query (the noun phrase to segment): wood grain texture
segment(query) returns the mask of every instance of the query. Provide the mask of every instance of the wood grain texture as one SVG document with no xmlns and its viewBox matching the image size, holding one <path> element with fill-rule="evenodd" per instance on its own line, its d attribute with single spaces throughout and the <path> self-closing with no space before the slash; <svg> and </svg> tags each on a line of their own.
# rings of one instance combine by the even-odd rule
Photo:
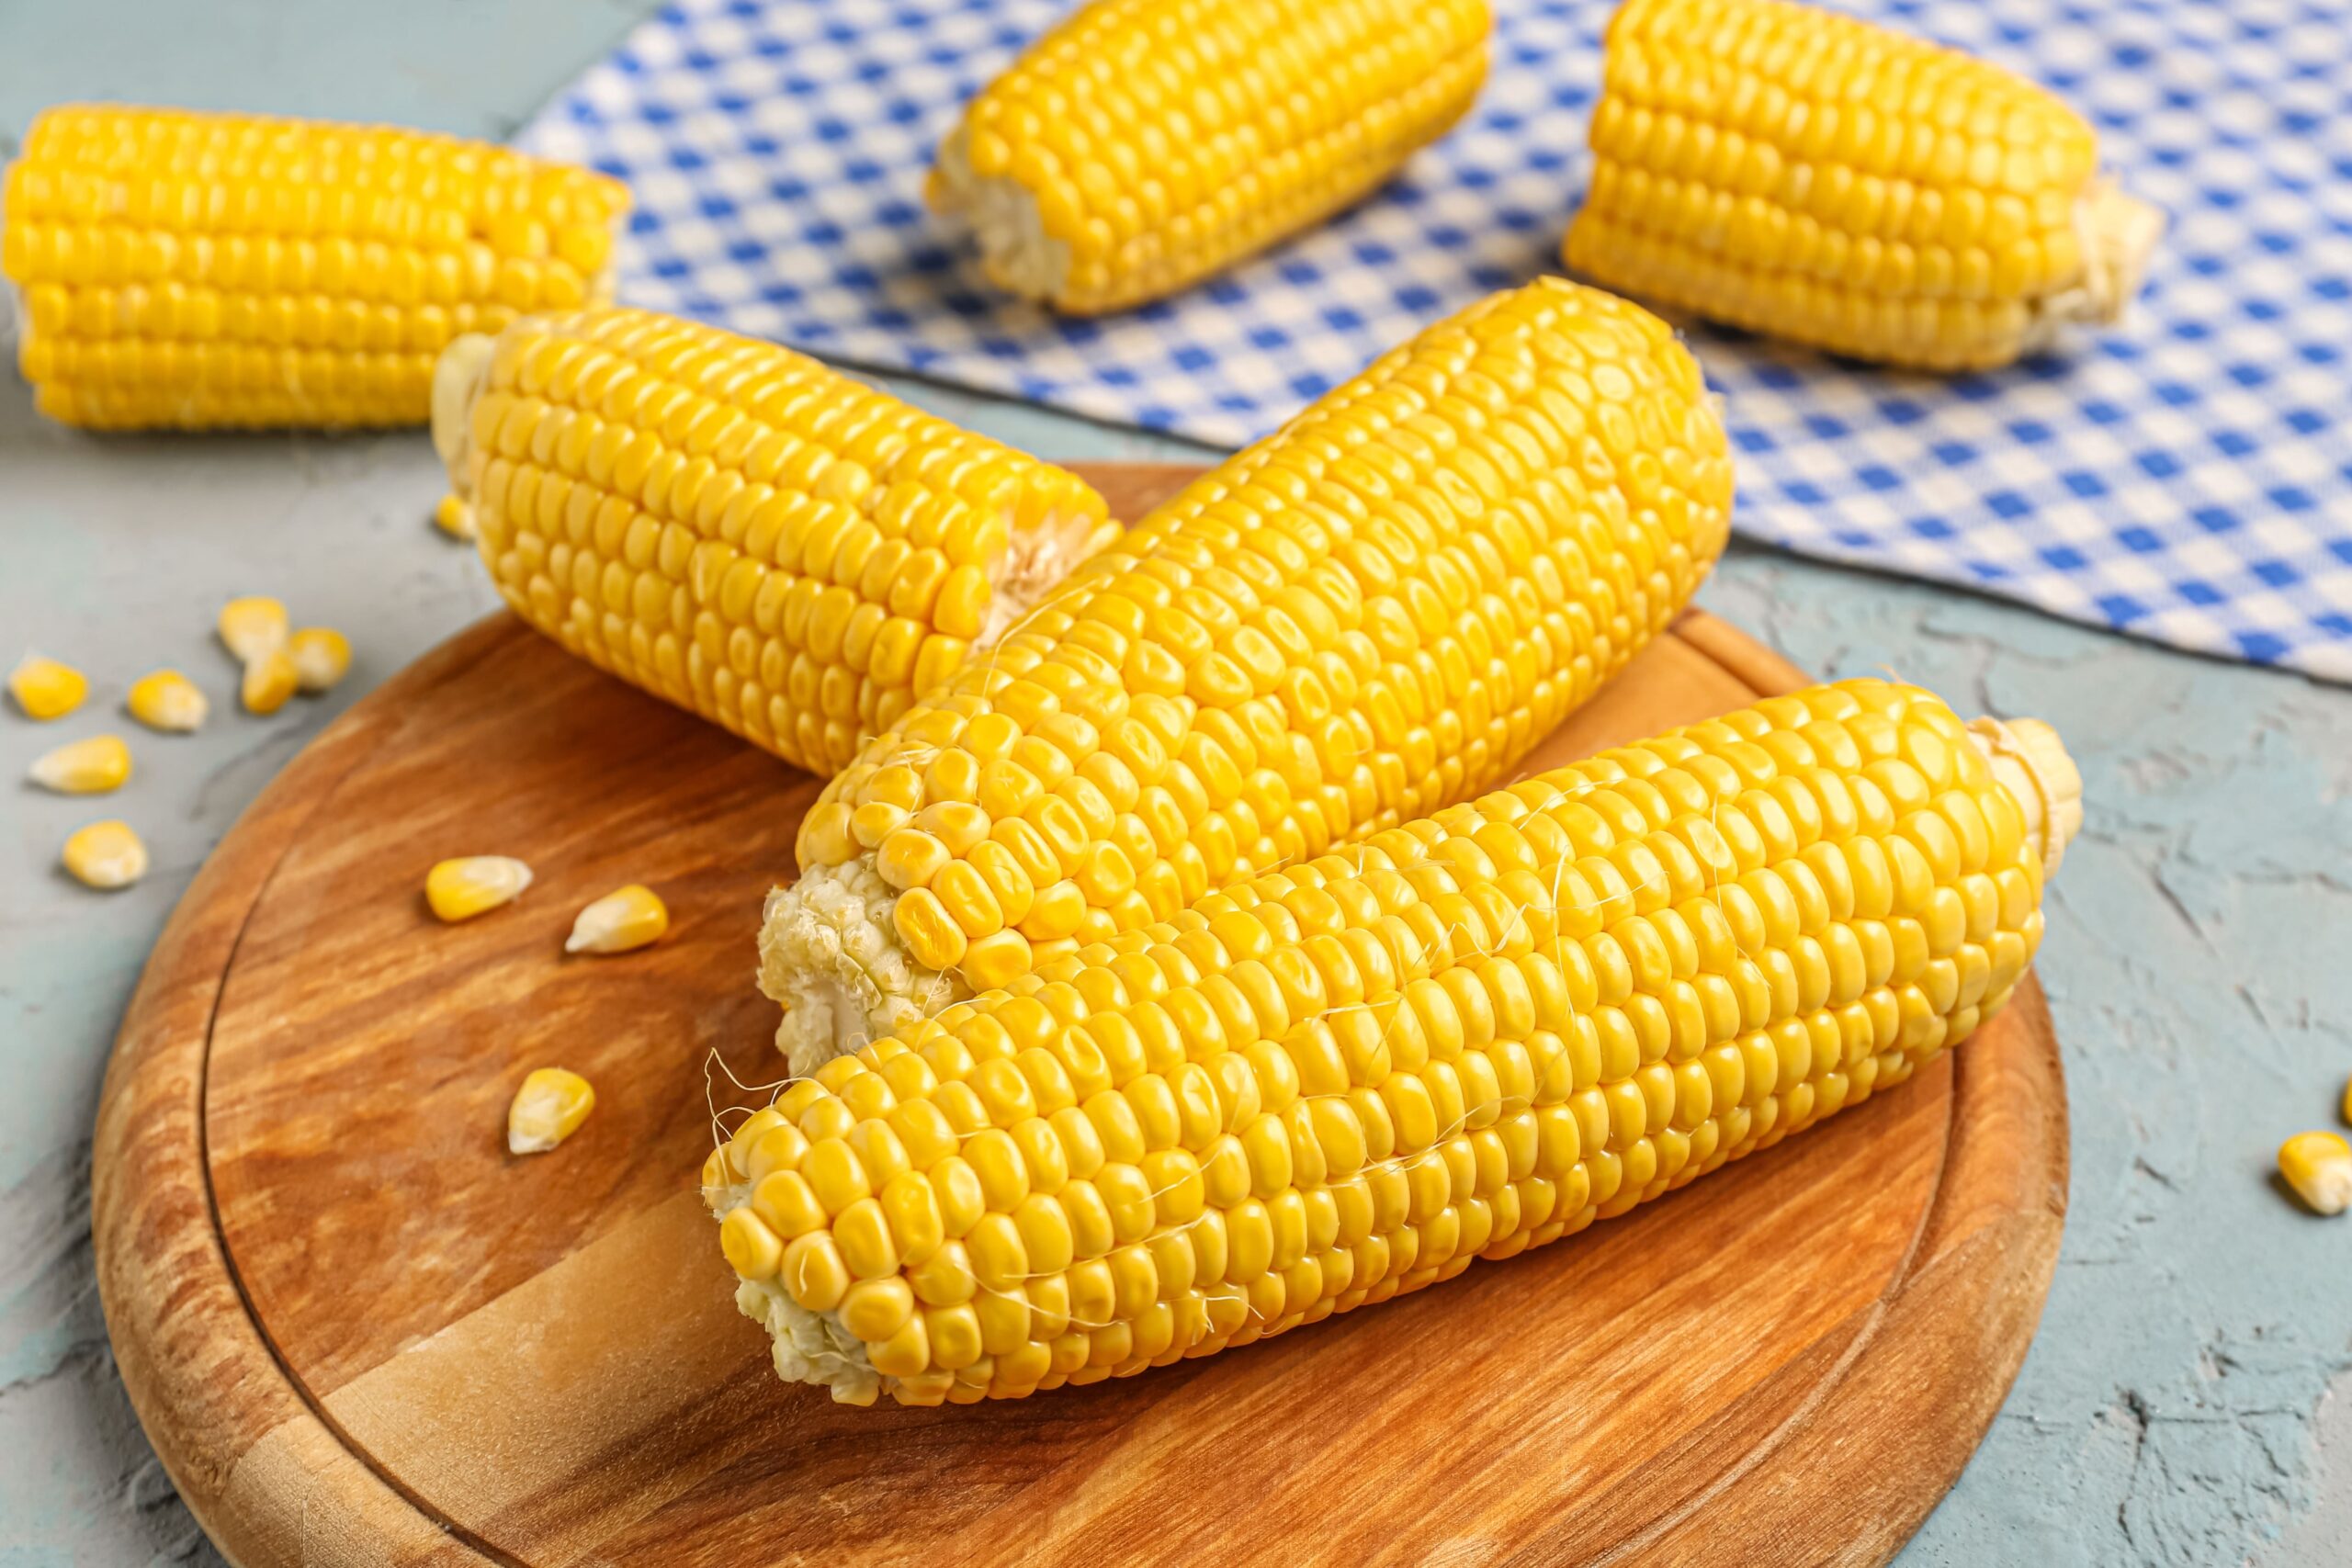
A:
<svg viewBox="0 0 2352 1568">
<path fill-rule="evenodd" d="M 1094 1387 L 963 1409 L 853 1411 L 773 1380 L 761 1331 L 738 1316 L 693 1176 L 710 1143 L 709 1111 L 775 1076 L 771 1010 L 749 985 L 758 908 L 818 784 L 574 661 L 506 616 L 467 631 L 354 707 L 266 792 L 198 878 L 157 949 L 119 1040 L 98 1121 L 94 1217 L 101 1286 L 125 1382 L 175 1483 L 228 1555 L 243 1565 L 1144 1561 L 1812 1564 L 1884 1562 L 1951 1483 L 2016 1373 L 2053 1267 L 2066 1188 L 2064 1084 L 2037 987 L 1963 1049 L 1864 1108 L 1582 1236 L 1250 1348 Z M 1539 767 L 1802 683 L 1801 673 L 1719 622 L 1690 615 L 1530 760 Z M 554 1156 L 513 1159 L 498 1136 L 514 1081 L 546 1063 L 586 1072 L 600 1092 L 588 1126 Z M 418 891 L 433 859 L 475 852 L 519 854 L 538 874 L 520 904 L 454 929 L 434 922 Z M 677 920 L 665 943 L 619 959 L 564 958 L 560 941 L 582 903 L 632 879 L 658 886 Z M 1130 516 L 1191 470 L 1106 467 L 1091 475 Z"/>
</svg>

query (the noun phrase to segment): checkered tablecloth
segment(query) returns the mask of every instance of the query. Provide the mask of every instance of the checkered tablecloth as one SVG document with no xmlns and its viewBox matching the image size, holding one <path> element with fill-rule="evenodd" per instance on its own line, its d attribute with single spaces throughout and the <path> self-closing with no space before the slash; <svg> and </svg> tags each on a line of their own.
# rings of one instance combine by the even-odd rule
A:
<svg viewBox="0 0 2352 1568">
<path fill-rule="evenodd" d="M 2352 681 L 2352 0 L 1843 0 L 1847 7 L 2002 61 L 2052 85 L 2095 120 L 2108 162 L 2174 222 L 2132 321 L 2065 354 L 1997 374 L 1943 380 L 1889 374 L 1699 326 L 1692 341 L 1726 401 L 1739 460 L 1741 532 L 1806 553 L 1956 583 L 2177 646 Z M 1608 0 L 1499 0 L 1492 75 L 1473 115 L 1383 192 L 1339 220 L 1179 298 L 1120 318 L 1068 322 L 991 296 L 920 202 L 923 171 L 958 105 L 1067 7 L 1060 0 L 687 0 L 643 25 L 522 133 L 529 149 L 596 164 L 631 182 L 639 206 L 623 255 L 622 296 L 870 367 L 899 369 L 1221 445 L 1252 439 L 1420 325 L 1489 290 L 1548 269 L 1588 175 L 1584 147 Z"/>
</svg>

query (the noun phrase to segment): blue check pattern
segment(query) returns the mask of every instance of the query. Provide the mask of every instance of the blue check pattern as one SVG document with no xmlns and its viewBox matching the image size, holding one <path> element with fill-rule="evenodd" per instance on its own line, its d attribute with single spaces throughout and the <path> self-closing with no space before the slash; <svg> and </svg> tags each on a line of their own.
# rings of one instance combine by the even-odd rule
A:
<svg viewBox="0 0 2352 1568">
<path fill-rule="evenodd" d="M 1996 374 L 1939 379 L 1892 374 L 1698 325 L 1691 340 L 1725 399 L 1739 463 L 1741 532 L 1807 554 L 1962 585 L 2179 647 L 2352 682 L 2352 5 L 2334 0 L 1842 0 L 1848 7 L 2008 63 L 2052 85 L 2091 118 L 2127 186 L 2169 211 L 2172 226 L 2131 321 L 2055 355 Z M 1582 190 L 1606 0 L 1500 0 L 1492 76 L 1472 117 L 1355 211 L 1185 295 L 1115 319 L 1069 321 L 992 296 L 922 205 L 922 175 L 958 106 L 1067 8 L 1061 0 L 688 0 L 642 25 L 522 133 L 528 149 L 600 166 L 634 186 L 639 206 L 622 254 L 622 296 L 868 368 L 906 371 L 1222 446 L 1252 440 L 1418 327 L 1486 292 L 1556 267 L 1557 242 Z"/>
</svg>

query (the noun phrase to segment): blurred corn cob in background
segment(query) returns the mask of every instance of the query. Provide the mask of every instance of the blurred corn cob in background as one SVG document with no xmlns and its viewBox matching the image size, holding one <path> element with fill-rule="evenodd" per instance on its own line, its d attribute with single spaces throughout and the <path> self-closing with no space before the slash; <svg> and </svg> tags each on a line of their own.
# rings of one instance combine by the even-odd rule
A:
<svg viewBox="0 0 2352 1568">
<path fill-rule="evenodd" d="M 1013 1397 L 1212 1353 L 1440 1281 L 1618 1214 L 1903 1080 L 2005 1004 L 2041 940 L 2042 882 L 2079 820 L 2079 777 L 2047 726 L 1962 722 L 1927 692 L 1861 680 L 1808 690 L 1582 761 L 1206 897 L 1173 919 L 1098 942 L 822 1067 L 746 1121 L 703 1172 L 743 1311 L 771 1331 L 778 1373 L 857 1404 Z"/>
<path fill-rule="evenodd" d="M 1470 107 L 1485 77 L 1490 18 L 1485 0 L 1094 0 L 1047 33 L 970 104 L 942 146 L 927 191 L 933 208 L 967 219 L 976 231 L 985 273 L 997 287 L 1076 314 L 1117 310 L 1176 291 L 1344 208 L 1388 179 L 1413 152 L 1442 134 Z"/>
<path fill-rule="evenodd" d="M 576 654 L 816 773 L 831 774 L 1065 572 L 1116 535 L 1099 495 L 1075 476 L 949 424 L 786 349 L 652 312 L 611 307 L 517 321 L 496 338 L 462 338 L 442 361 L 434 435 L 500 592 L 518 614 Z"/>
<path fill-rule="evenodd" d="M 1549 278 L 1494 296 L 1427 330 L 1156 510 L 995 646 L 896 720 L 831 786 L 800 828 L 798 883 L 772 896 L 762 937 L 762 987 L 786 1009 L 777 1040 L 797 1072 L 1087 942 L 1171 916 L 1209 890 L 1413 818 L 1491 784 L 1674 617 L 1726 541 L 1732 482 L 1724 434 L 1695 362 L 1654 315 L 1600 291 Z"/>
<path fill-rule="evenodd" d="M 2070 323 L 2117 321 L 2135 292 L 2164 219 L 2098 173 L 2097 138 L 2086 121 L 2041 86 L 1955 51 L 1786 0 L 1627 0 L 1608 27 L 1603 96 L 1592 119 L 1593 182 L 1564 244 L 1569 269 L 1610 287 L 1726 322 L 1868 359 L 1940 371 L 1994 367 L 2052 344 Z"/>
<path fill-rule="evenodd" d="M 628 206 L 626 187 L 606 176 L 468 141 L 393 129 L 114 106 L 62 106 L 40 116 L 8 173 L 0 266 L 23 297 L 20 367 L 51 418 L 90 427 L 368 426 L 424 423 L 436 354 L 458 333 L 498 330 L 520 312 L 571 308 L 609 296 L 613 222 Z"/>
</svg>

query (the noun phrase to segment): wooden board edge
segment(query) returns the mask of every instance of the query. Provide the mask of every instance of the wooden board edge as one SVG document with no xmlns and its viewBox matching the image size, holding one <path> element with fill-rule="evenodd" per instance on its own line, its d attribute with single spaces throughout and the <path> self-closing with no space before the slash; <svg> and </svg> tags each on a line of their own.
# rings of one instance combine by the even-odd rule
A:
<svg viewBox="0 0 2352 1568">
<path fill-rule="evenodd" d="M 393 679 L 321 735 L 258 797 L 196 880 L 161 937 L 126 1016 L 107 1074 L 94 1137 L 93 1230 L 102 1303 L 127 1390 L 164 1468 L 209 1537 L 241 1568 L 356 1568 L 389 1563 L 481 1564 L 506 1560 L 457 1538 L 348 1449 L 286 1372 L 253 1319 L 223 1251 L 204 1162 L 203 1084 L 210 1018 L 244 920 L 302 820 L 380 738 L 384 714 L 528 631 L 503 614 L 465 630 Z M 2065 1134 L 2063 1076 L 2038 983 L 2030 978 L 2012 1010 L 2040 1026 L 1999 1030 L 2007 1053 L 1956 1055 L 1954 1149 L 1910 1269 L 1883 1303 L 1874 1337 L 1896 1326 L 1950 1343 L 1962 1327 L 1974 1353 L 1948 1359 L 1936 1382 L 1859 1357 L 1773 1445 L 1804 1427 L 1850 1419 L 1855 1409 L 1892 1400 L 1945 1418 L 1913 1422 L 1936 1486 L 1875 1522 L 1860 1503 L 1894 1497 L 1883 1450 L 1835 1447 L 1853 1506 L 1849 1562 L 1882 1562 L 1920 1523 L 1964 1468 L 2021 1364 L 2053 1272 L 2064 1206 Z M 1808 683 L 1804 672 L 1713 615 L 1691 609 L 1674 623 L 1675 634 L 1756 691 L 1782 693 Z M 1815 1486 L 1798 1498 L 1762 1464 L 1752 1464 L 1702 1501 L 1742 1504 L 1756 1519 L 1819 1506 Z M 1696 1505 L 1607 1561 L 1694 1561 L 1703 1513 Z M 2020 1163 L 1976 1122 L 2018 1113 L 2045 1157 Z M 1995 1201 L 1996 1223 L 1970 1225 L 1964 1213 L 2006 1180 L 2017 1191 Z M 2001 1096 L 1967 1092 L 1977 1078 L 2005 1072 L 2018 1077 Z M 2002 1266 L 1978 1281 L 1961 1264 L 1995 1247 Z M 2038 1193 L 2019 1186 L 2026 1168 L 2055 1169 Z M 1769 1533 L 1748 1536 L 1759 1563 L 1773 1562 Z"/>
<path fill-rule="evenodd" d="M 93 1134 L 92 1228 L 96 1280 L 116 1364 L 151 1444 L 180 1495 L 213 1542 L 240 1568 L 381 1568 L 385 1563 L 487 1563 L 356 1457 L 323 1422 L 277 1359 L 253 1317 L 224 1252 L 206 1165 L 203 1094 L 211 1019 L 244 922 L 302 822 L 381 739 L 382 716 L 525 632 L 509 615 L 480 621 L 410 666 L 330 726 L 260 793 L 197 876 L 159 938 L 127 1011 L 104 1079 Z M 331 1509 L 316 1506 L 322 1490 L 335 1495 Z"/>
<path fill-rule="evenodd" d="M 2063 1066 L 2043 990 L 2030 972 L 2002 1017 L 1953 1052 L 1952 1112 L 1944 1168 L 1912 1255 L 1901 1275 L 1871 1308 L 1861 1341 L 1899 1343 L 1909 1355 L 1854 1354 L 1820 1396 L 1801 1405 L 1780 1430 L 1740 1443 L 1746 1462 L 1640 1536 L 1579 1568 L 1659 1568 L 1706 1561 L 1707 1519 L 1725 1510 L 1741 1520 L 1742 1562 L 1748 1568 L 1856 1568 L 1887 1562 L 1948 1494 L 1975 1452 L 2022 1367 L 2055 1272 L 2066 1205 L 2067 1117 Z M 1836 1435 L 1808 1445 L 1804 1487 L 1789 1486 L 1771 1456 L 1813 1431 Z M 1840 1554 L 1826 1560 L 1815 1553 L 1825 1507 L 1837 1515 Z M 1803 1358 L 1774 1374 L 1778 1380 L 1818 1375 Z M 1693 1446 L 1722 1436 L 1702 1431 L 1688 1440 Z"/>
</svg>

